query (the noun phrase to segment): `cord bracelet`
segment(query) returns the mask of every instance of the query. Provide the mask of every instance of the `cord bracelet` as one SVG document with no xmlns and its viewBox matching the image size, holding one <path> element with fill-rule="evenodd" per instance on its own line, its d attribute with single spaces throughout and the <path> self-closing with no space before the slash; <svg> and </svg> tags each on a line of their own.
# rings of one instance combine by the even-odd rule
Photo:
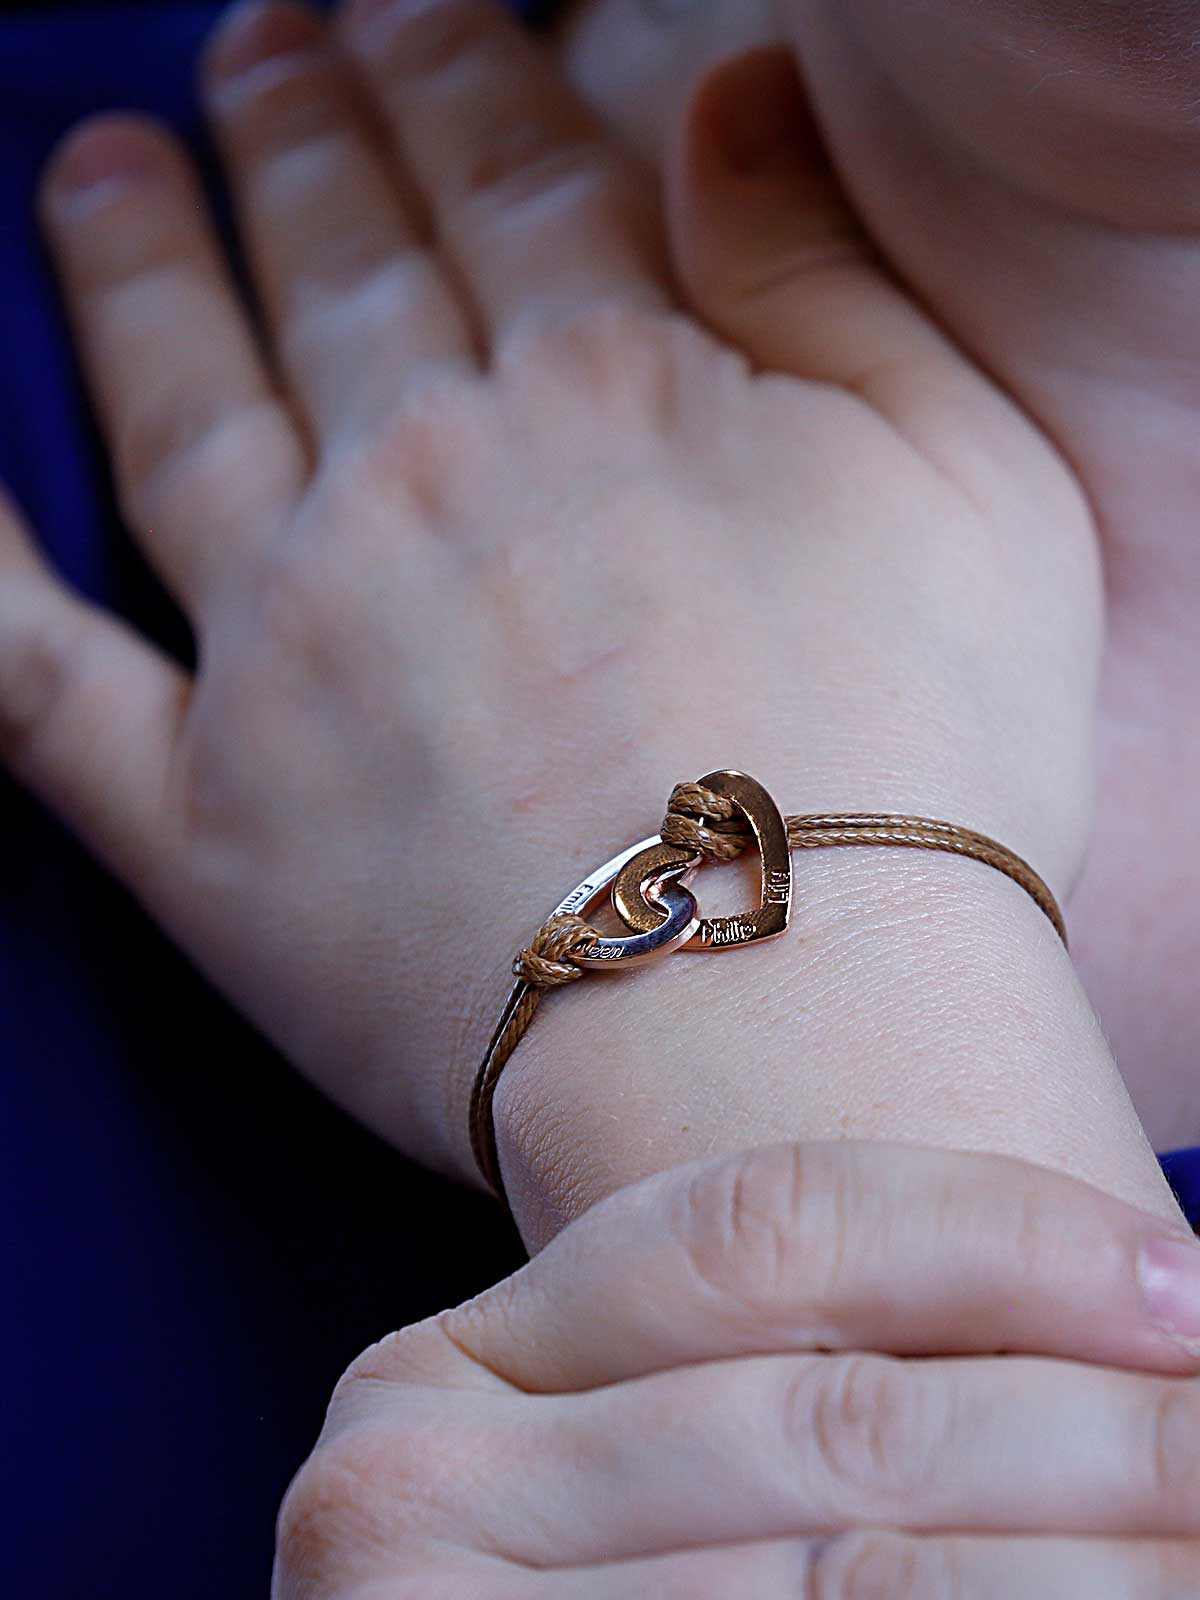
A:
<svg viewBox="0 0 1200 1600">
<path fill-rule="evenodd" d="M 621 972 L 655 961 L 677 950 L 729 950 L 777 938 L 788 929 L 793 899 L 792 850 L 833 846 L 896 845 L 955 853 L 975 858 L 1002 871 L 1023 887 L 1050 919 L 1065 947 L 1069 944 L 1061 910 L 1046 884 L 1022 858 L 987 836 L 953 824 L 918 817 L 887 815 L 782 815 L 769 793 L 753 777 L 726 769 L 673 789 L 660 834 L 630 847 L 598 869 L 563 900 L 512 964 L 516 979 L 473 1085 L 469 1114 L 472 1149 L 484 1180 L 504 1201 L 491 1104 L 500 1074 L 530 1025 L 544 995 L 596 971 Z M 695 871 L 706 861 L 731 861 L 754 843 L 760 857 L 760 899 L 754 912 L 732 917 L 705 919 L 688 885 Z M 586 920 L 606 895 L 628 934 L 607 938 Z"/>
</svg>

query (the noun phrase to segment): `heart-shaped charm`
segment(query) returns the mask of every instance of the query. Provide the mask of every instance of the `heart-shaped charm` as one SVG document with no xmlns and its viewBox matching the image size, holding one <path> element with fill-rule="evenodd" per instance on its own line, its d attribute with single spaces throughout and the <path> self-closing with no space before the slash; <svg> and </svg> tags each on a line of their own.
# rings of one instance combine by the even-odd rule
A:
<svg viewBox="0 0 1200 1600">
<path fill-rule="evenodd" d="M 611 891 L 614 906 L 631 931 L 627 938 L 598 937 L 595 944 L 571 947 L 570 961 L 588 970 L 623 971 L 682 948 L 726 949 L 774 938 L 786 930 L 790 916 L 792 877 L 786 825 L 769 794 L 754 780 L 736 771 L 719 771 L 700 779 L 701 785 L 727 798 L 748 822 L 759 847 L 761 866 L 761 904 L 748 916 L 703 920 L 686 881 L 704 859 L 701 854 L 665 842 L 659 836 L 628 848 L 576 887 L 558 906 L 553 916 L 576 916 L 584 919 L 606 891 Z M 545 990 L 522 975 L 511 990 L 472 1090 L 469 1118 L 473 1152 L 486 1181 L 495 1188 L 501 1186 L 491 1106 L 497 1079 L 530 1023 Z M 525 971 L 524 953 L 514 965 L 519 975 Z"/>
<path fill-rule="evenodd" d="M 623 971 L 650 962 L 683 946 L 699 931 L 701 920 L 697 903 L 685 883 L 701 862 L 698 854 L 673 849 L 671 860 L 660 864 L 655 860 L 648 869 L 638 866 L 635 874 L 639 899 L 651 909 L 650 926 L 634 930 L 626 938 L 600 938 L 595 946 L 573 953 L 572 960 L 581 967 Z M 557 907 L 554 915 L 577 915 L 585 917 L 624 869 L 635 865 L 660 842 L 657 838 L 632 847 L 596 871 Z"/>
<path fill-rule="evenodd" d="M 712 773 L 699 780 L 700 785 L 728 799 L 747 820 L 758 844 L 761 870 L 759 906 L 748 915 L 703 920 L 684 948 L 712 950 L 738 948 L 780 936 L 789 926 L 793 881 L 791 856 L 784 819 L 769 793 L 756 780 L 740 772 L 725 770 Z M 645 884 L 652 883 L 654 872 L 669 872 L 677 862 L 691 859 L 686 850 L 657 840 L 644 848 L 644 855 L 636 850 L 613 880 L 613 907 L 633 932 L 649 932 L 661 919 L 661 913 Z"/>
</svg>

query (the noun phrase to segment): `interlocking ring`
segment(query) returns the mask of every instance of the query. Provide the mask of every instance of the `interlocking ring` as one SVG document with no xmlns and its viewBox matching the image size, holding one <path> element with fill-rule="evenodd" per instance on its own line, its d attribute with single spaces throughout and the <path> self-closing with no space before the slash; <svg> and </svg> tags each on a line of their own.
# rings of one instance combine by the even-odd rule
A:
<svg viewBox="0 0 1200 1600">
<path fill-rule="evenodd" d="M 590 970 L 628 970 L 672 953 L 693 938 L 703 924 L 699 908 L 686 883 L 703 859 L 699 854 L 673 849 L 670 860 L 660 863 L 653 850 L 662 843 L 657 837 L 631 847 L 593 873 L 557 907 L 554 915 L 577 915 L 585 917 L 634 859 L 646 855 L 648 864 L 634 872 L 640 901 L 647 907 L 646 921 L 652 925 L 632 931 L 628 936 L 616 938 L 601 937 L 595 944 L 572 953 L 572 962 Z"/>
<path fill-rule="evenodd" d="M 722 769 L 699 780 L 700 785 L 728 799 L 745 818 L 757 843 L 760 863 L 760 900 L 754 911 L 735 917 L 702 919 L 687 949 L 733 949 L 779 937 L 789 926 L 793 887 L 792 861 L 785 820 L 767 790 L 753 778 L 736 771 Z M 680 862 L 693 859 L 687 849 L 658 840 L 630 858 L 613 882 L 612 903 L 624 923 L 634 932 L 645 932 L 655 926 L 657 912 L 643 885 L 650 874 L 677 871 Z"/>
</svg>

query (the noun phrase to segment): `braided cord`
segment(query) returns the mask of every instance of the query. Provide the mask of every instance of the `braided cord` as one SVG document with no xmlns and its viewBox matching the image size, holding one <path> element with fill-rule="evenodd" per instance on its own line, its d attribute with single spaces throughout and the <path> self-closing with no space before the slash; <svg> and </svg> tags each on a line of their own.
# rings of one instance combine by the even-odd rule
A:
<svg viewBox="0 0 1200 1600">
<path fill-rule="evenodd" d="M 491 1104 L 499 1076 L 529 1027 L 547 990 L 575 983 L 585 972 L 571 957 L 592 947 L 602 936 L 578 915 L 556 915 L 548 920 L 512 963 L 517 982 L 510 995 L 473 1088 L 469 1117 L 472 1147 L 483 1177 L 503 1200 Z M 1026 890 L 1053 924 L 1065 947 L 1069 948 L 1064 920 L 1055 898 L 1040 876 L 1021 858 L 990 837 L 958 825 L 915 816 L 855 814 L 788 815 L 784 820 L 791 850 L 846 846 L 900 846 L 952 853 L 977 859 L 1003 872 Z M 697 853 L 709 861 L 732 862 L 754 841 L 753 833 L 730 798 L 691 782 L 674 788 L 660 833 L 663 842 Z"/>
</svg>

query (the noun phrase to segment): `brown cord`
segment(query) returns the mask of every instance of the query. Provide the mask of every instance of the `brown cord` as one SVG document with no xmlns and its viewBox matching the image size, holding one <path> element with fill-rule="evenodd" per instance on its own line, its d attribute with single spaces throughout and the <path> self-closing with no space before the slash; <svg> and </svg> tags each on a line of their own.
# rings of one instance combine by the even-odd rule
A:
<svg viewBox="0 0 1200 1600">
<path fill-rule="evenodd" d="M 496 1147 L 492 1105 L 497 1079 L 530 1025 L 546 991 L 578 981 L 585 973 L 570 957 L 596 943 L 601 935 L 579 916 L 561 915 L 550 918 L 513 962 L 513 972 L 519 981 L 510 995 L 474 1085 L 469 1116 L 472 1147 L 481 1172 L 498 1197 L 506 1201 Z M 794 850 L 836 846 L 898 845 L 954 853 L 980 860 L 1006 874 L 1027 891 L 1051 921 L 1064 945 L 1069 948 L 1063 916 L 1048 886 L 1026 862 L 995 840 L 968 828 L 925 818 L 899 815 L 815 814 L 785 817 L 789 847 Z M 697 852 L 710 861 L 732 862 L 753 842 L 753 834 L 729 798 L 693 783 L 674 788 L 660 833 L 664 842 Z"/>
<path fill-rule="evenodd" d="M 525 986 L 524 993 L 506 1010 L 488 1053 L 494 1070 L 488 1074 L 486 1106 L 488 1128 L 486 1144 L 491 1150 L 494 1164 L 494 1129 L 491 1124 L 490 1108 L 496 1080 L 530 1025 L 545 994 L 552 988 L 563 987 L 577 981 L 585 975 L 583 969 L 569 961 L 570 952 L 595 944 L 599 934 L 579 917 L 557 916 L 549 920 L 539 931 L 530 945 L 514 960 L 512 970 Z M 471 1123 L 473 1144 L 479 1157 L 479 1118 L 484 1110 L 482 1092 L 485 1086 L 481 1077 L 475 1085 Z"/>
</svg>

